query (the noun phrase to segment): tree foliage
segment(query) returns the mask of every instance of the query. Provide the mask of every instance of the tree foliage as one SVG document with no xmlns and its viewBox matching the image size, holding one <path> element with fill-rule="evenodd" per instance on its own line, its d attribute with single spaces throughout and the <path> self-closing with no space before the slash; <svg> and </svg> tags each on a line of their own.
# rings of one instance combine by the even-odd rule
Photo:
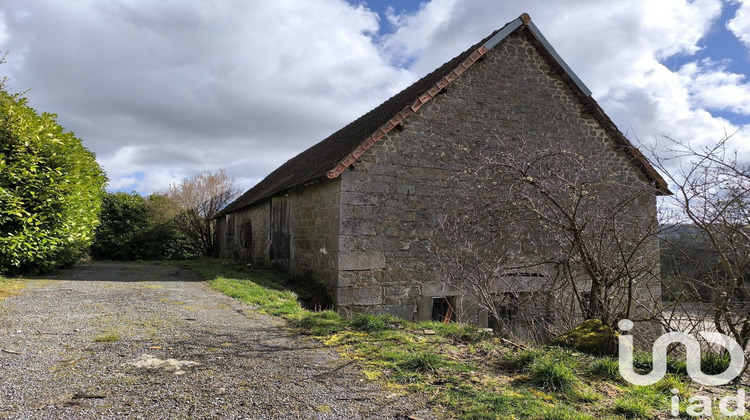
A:
<svg viewBox="0 0 750 420">
<path fill-rule="evenodd" d="M 214 229 L 213 217 L 222 209 L 238 196 L 240 191 L 236 180 L 228 175 L 224 169 L 218 171 L 201 173 L 192 178 L 186 179 L 169 187 L 165 194 L 182 210 L 176 218 L 176 222 L 184 235 L 203 256 L 217 256 L 218 250 Z"/>
<path fill-rule="evenodd" d="M 95 155 L 83 147 L 80 140 L 57 123 L 55 114 L 43 113 L 39 114 L 27 104 L 27 99 L 20 94 L 9 93 L 0 81 L 0 272 L 13 273 L 27 273 L 40 272 L 75 263 L 86 251 L 92 240 L 106 180 L 104 173 L 95 160 Z"/>
<path fill-rule="evenodd" d="M 185 259 L 194 256 L 196 251 L 186 239 L 179 229 L 174 219 L 178 213 L 176 206 L 168 197 L 157 193 L 144 197 L 136 193 L 115 192 L 107 194 L 104 198 L 100 219 L 101 223 L 96 231 L 95 239 L 89 251 L 94 259 L 109 260 Z"/>
</svg>

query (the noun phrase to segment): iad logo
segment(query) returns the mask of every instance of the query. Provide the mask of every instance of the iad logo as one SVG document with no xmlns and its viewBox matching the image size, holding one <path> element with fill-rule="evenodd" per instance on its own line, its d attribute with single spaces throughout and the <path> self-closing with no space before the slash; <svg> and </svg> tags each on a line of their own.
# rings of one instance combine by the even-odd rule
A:
<svg viewBox="0 0 750 420">
<path fill-rule="evenodd" d="M 646 386 L 656 383 L 665 376 L 667 368 L 667 353 L 669 345 L 675 343 L 684 344 L 686 351 L 686 366 L 689 377 L 699 384 L 710 386 L 723 385 L 728 383 L 740 375 L 744 366 L 744 351 L 738 343 L 726 335 L 715 332 L 699 332 L 707 342 L 719 345 L 728 350 L 730 357 L 729 367 L 724 372 L 714 375 L 707 375 L 702 372 L 700 343 L 693 336 L 680 332 L 671 332 L 662 335 L 653 343 L 652 352 L 653 368 L 649 374 L 637 374 L 633 368 L 633 336 L 622 334 L 619 338 L 619 372 L 625 380 L 635 385 Z M 728 417 L 745 416 L 745 393 L 744 389 L 738 389 L 736 397 L 732 395 L 725 396 L 719 400 L 719 412 Z M 695 395 L 689 398 L 685 413 L 690 416 L 713 417 L 713 399 L 708 396 Z M 674 417 L 680 416 L 680 399 L 678 389 L 672 389 L 672 393 L 670 414 Z M 619 320 L 618 327 L 625 332 L 633 329 L 633 322 L 627 319 Z"/>
<path fill-rule="evenodd" d="M 732 381 L 741 373 L 744 366 L 744 352 L 740 345 L 734 340 L 728 336 L 717 332 L 707 332 L 701 331 L 700 335 L 708 342 L 720 345 L 729 351 L 730 359 L 729 367 L 722 373 L 713 375 L 704 374 L 701 369 L 701 353 L 700 344 L 696 338 L 683 332 L 672 332 L 661 335 L 652 346 L 653 364 L 652 372 L 645 374 L 637 374 L 633 368 L 633 336 L 621 334 L 618 341 L 619 353 L 619 372 L 625 380 L 633 384 L 643 386 L 654 384 L 663 378 L 667 369 L 667 353 L 669 345 L 675 343 L 680 343 L 684 345 L 686 350 L 686 366 L 689 377 L 694 381 L 700 384 L 710 386 L 723 385 Z M 618 327 L 625 332 L 633 329 L 633 322 L 627 319 L 619 320 Z"/>
</svg>

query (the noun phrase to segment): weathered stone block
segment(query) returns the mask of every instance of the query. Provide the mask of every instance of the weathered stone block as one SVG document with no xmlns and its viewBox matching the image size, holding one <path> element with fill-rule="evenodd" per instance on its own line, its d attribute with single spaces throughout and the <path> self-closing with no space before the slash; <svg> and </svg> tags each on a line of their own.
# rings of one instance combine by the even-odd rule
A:
<svg viewBox="0 0 750 420">
<path fill-rule="evenodd" d="M 354 192 L 345 191 L 341 193 L 341 204 L 364 205 L 375 205 L 378 201 L 378 197 L 368 193 Z"/>
<path fill-rule="evenodd" d="M 365 305 L 381 305 L 383 302 L 383 292 L 381 287 L 351 287 L 347 288 L 336 288 L 336 298 L 338 306 Z"/>
<path fill-rule="evenodd" d="M 399 286 L 395 287 L 385 287 L 385 295 L 391 297 L 398 297 L 396 298 L 405 297 L 415 297 L 420 295 L 420 286 L 410 286 L 402 287 Z"/>
<path fill-rule="evenodd" d="M 411 321 L 413 320 L 416 312 L 416 305 L 384 305 L 382 306 L 376 306 L 367 308 L 366 312 L 374 315 L 378 315 L 387 314 Z"/>
<path fill-rule="evenodd" d="M 384 254 L 377 252 L 341 252 L 339 255 L 339 270 L 346 271 L 358 271 L 384 269 L 386 266 L 386 260 Z"/>
</svg>

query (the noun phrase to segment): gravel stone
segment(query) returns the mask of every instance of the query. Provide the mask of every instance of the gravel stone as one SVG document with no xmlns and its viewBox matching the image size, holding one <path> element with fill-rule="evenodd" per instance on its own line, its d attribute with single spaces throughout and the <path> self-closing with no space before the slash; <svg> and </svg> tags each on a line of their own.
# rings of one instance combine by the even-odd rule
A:
<svg viewBox="0 0 750 420">
<path fill-rule="evenodd" d="M 25 419 L 277 419 L 436 418 L 422 397 L 396 394 L 366 380 L 357 366 L 339 358 L 335 351 L 290 330 L 282 319 L 259 314 L 251 307 L 209 288 L 195 273 L 170 266 L 120 263 L 83 264 L 28 283 L 21 293 L 0 303 L 0 418 Z"/>
</svg>

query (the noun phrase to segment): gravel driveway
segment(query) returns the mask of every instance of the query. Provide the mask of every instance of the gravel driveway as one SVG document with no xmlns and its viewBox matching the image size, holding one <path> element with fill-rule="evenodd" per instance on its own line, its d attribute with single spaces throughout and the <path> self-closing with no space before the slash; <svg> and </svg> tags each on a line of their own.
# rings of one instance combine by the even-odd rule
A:
<svg viewBox="0 0 750 420">
<path fill-rule="evenodd" d="M 423 402 L 392 393 L 364 380 L 356 367 L 338 358 L 335 352 L 290 331 L 283 320 L 255 313 L 252 308 L 213 290 L 190 271 L 166 266 L 96 263 L 61 271 L 48 279 L 30 282 L 19 294 L 0 303 L 0 418 L 27 419 L 90 419 L 119 418 L 169 419 L 178 418 L 254 419 L 273 418 L 431 418 Z"/>
</svg>

